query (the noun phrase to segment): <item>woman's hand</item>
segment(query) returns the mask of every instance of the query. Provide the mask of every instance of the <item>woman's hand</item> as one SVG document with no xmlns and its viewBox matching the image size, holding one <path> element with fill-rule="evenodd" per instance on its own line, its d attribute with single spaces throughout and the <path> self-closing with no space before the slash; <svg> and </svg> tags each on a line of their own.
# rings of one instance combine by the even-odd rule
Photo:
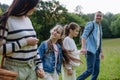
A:
<svg viewBox="0 0 120 80">
<path fill-rule="evenodd" d="M 34 46 L 38 43 L 39 39 L 32 37 L 28 37 L 30 38 L 26 38 L 27 44 L 33 46 Z"/>
</svg>

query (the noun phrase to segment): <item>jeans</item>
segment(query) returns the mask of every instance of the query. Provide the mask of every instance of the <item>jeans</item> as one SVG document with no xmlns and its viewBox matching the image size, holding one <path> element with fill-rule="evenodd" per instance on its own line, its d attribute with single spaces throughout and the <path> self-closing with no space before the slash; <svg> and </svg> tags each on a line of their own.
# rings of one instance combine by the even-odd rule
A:
<svg viewBox="0 0 120 80">
<path fill-rule="evenodd" d="M 91 75 L 91 80 L 97 80 L 98 75 L 99 75 L 100 61 L 100 57 L 99 56 L 100 52 L 98 49 L 95 54 L 91 53 L 92 52 L 87 51 L 86 58 L 87 70 L 83 72 L 80 76 L 78 76 L 77 80 L 84 80 L 89 76 Z"/>
</svg>

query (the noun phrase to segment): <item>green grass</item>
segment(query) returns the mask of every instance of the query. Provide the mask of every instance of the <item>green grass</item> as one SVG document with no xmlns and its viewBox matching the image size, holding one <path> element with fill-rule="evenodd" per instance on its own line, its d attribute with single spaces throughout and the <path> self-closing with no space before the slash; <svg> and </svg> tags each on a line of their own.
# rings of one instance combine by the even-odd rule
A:
<svg viewBox="0 0 120 80">
<path fill-rule="evenodd" d="M 120 38 L 118 39 L 104 39 L 103 42 L 103 50 L 104 58 L 102 61 L 101 59 L 100 72 L 98 79 L 99 80 L 120 80 Z M 77 76 L 81 74 L 85 69 L 86 67 L 85 56 L 84 55 L 80 55 L 81 59 L 84 63 L 85 64 L 81 64 L 78 68 L 77 66 Z M 90 78 L 90 77 L 86 79 L 87 80 L 91 79 Z M 61 77 L 60 75 L 60 80 L 62 80 Z"/>
</svg>

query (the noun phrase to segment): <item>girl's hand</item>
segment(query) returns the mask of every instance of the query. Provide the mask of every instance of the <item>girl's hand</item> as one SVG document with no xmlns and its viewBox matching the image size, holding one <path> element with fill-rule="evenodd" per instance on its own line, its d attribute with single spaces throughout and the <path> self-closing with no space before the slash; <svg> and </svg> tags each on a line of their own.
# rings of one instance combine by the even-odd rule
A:
<svg viewBox="0 0 120 80">
<path fill-rule="evenodd" d="M 72 69 L 68 69 L 67 72 L 68 75 L 72 75 L 73 74 Z"/>
<path fill-rule="evenodd" d="M 43 68 L 42 70 L 41 68 L 37 70 L 37 74 L 39 76 L 37 77 L 44 78 L 45 74 Z"/>
<path fill-rule="evenodd" d="M 81 54 L 85 55 L 87 52 L 86 48 L 81 48 Z"/>
<path fill-rule="evenodd" d="M 26 38 L 27 44 L 33 46 L 34 46 L 38 43 L 39 39 L 32 37 L 28 37 L 30 38 Z"/>
</svg>

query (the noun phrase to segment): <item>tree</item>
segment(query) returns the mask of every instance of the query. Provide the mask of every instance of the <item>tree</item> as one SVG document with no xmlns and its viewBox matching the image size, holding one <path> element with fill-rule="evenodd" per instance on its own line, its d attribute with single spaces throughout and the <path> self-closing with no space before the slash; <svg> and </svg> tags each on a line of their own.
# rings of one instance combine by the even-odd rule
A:
<svg viewBox="0 0 120 80">
<path fill-rule="evenodd" d="M 80 5 L 77 5 L 75 9 L 75 13 L 79 14 L 80 16 L 82 13 L 82 8 L 84 8 Z"/>
<path fill-rule="evenodd" d="M 110 28 L 114 37 L 120 37 L 120 14 L 117 14 L 113 16 L 113 20 L 110 26 Z"/>
<path fill-rule="evenodd" d="M 104 38 L 111 38 L 112 37 L 112 33 L 109 27 L 110 26 L 109 21 L 105 18 L 103 18 L 102 23 L 101 21 L 102 25 L 103 37 Z"/>
<path fill-rule="evenodd" d="M 112 20 L 113 14 L 109 12 L 104 15 L 103 16 L 102 24 L 103 28 L 102 26 L 103 30 L 103 38 L 112 38 L 113 34 L 112 36 L 112 33 L 110 29 L 110 27 Z"/>
<path fill-rule="evenodd" d="M 6 4 L 1 4 L 0 2 L 0 7 L 3 13 L 4 12 L 6 11 L 6 10 L 9 6 Z"/>
</svg>

